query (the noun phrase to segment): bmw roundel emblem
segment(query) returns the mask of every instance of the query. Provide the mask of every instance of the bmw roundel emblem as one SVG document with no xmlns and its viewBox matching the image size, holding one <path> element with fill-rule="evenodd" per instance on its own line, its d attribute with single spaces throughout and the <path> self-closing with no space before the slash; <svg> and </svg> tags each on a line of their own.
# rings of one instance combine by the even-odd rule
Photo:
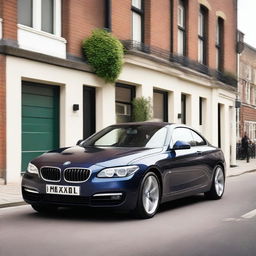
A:
<svg viewBox="0 0 256 256">
<path fill-rule="evenodd" d="M 63 167 L 64 166 L 71 164 L 71 161 L 67 161 L 63 163 Z"/>
</svg>

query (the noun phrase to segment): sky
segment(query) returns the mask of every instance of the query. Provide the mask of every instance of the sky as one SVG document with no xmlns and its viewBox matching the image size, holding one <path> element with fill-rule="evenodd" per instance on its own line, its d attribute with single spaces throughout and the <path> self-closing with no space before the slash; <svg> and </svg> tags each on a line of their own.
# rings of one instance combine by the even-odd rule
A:
<svg viewBox="0 0 256 256">
<path fill-rule="evenodd" d="M 245 42 L 250 45 L 256 48 L 256 27 L 255 29 L 256 23 L 256 0 L 238 0 L 238 29 L 244 33 L 245 35 Z"/>
</svg>

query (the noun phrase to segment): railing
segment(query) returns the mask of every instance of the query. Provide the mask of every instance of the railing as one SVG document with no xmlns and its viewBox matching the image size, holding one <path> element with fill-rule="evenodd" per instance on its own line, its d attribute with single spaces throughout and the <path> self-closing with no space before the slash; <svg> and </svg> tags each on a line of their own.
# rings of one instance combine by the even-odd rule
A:
<svg viewBox="0 0 256 256">
<path fill-rule="evenodd" d="M 244 160 L 246 157 L 245 151 L 244 150 L 241 144 L 242 143 L 237 143 L 236 150 L 236 159 L 239 160 Z M 256 144 L 254 143 L 252 143 L 248 145 L 248 149 L 249 157 L 252 158 L 256 158 Z"/>
<path fill-rule="evenodd" d="M 207 66 L 196 61 L 191 60 L 187 57 L 178 55 L 154 46 L 149 46 L 139 42 L 130 40 L 124 40 L 122 42 L 126 50 L 134 50 L 143 52 L 147 54 L 161 58 L 169 61 L 173 63 L 176 63 L 201 73 L 212 77 L 224 83 L 232 86 L 235 87 L 237 86 L 237 79 L 233 76 L 229 74 L 226 74 L 216 70 L 211 69 Z"/>
</svg>

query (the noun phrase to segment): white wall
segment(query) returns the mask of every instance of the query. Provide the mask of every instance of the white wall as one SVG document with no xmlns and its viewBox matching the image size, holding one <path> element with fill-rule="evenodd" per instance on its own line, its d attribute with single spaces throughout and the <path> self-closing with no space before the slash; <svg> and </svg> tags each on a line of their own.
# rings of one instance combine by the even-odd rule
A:
<svg viewBox="0 0 256 256">
<path fill-rule="evenodd" d="M 21 92 L 21 81 L 23 80 L 43 83 L 51 85 L 56 85 L 60 86 L 60 146 L 67 146 L 74 145 L 77 141 L 83 137 L 83 85 L 96 87 L 96 114 L 97 112 L 96 124 L 97 130 L 109 125 L 115 123 L 115 89 L 114 85 L 106 85 L 103 80 L 98 78 L 94 75 L 89 73 L 78 71 L 23 59 L 7 56 L 6 65 L 6 107 L 7 111 L 6 116 L 7 120 L 6 124 L 7 136 L 6 161 L 7 175 L 6 179 L 8 183 L 18 181 L 20 176 L 21 156 Z M 80 104 L 80 111 L 73 112 L 72 108 L 73 104 Z"/>
<path fill-rule="evenodd" d="M 32 28 L 19 24 L 18 25 L 18 41 L 19 47 L 30 51 L 33 51 L 61 58 L 66 58 L 66 41 L 64 38 Z"/>
</svg>

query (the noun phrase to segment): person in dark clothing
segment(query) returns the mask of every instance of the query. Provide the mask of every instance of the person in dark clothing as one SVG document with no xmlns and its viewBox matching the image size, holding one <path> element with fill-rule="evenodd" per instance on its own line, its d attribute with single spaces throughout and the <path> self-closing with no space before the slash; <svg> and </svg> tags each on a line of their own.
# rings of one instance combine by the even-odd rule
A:
<svg viewBox="0 0 256 256">
<path fill-rule="evenodd" d="M 249 153 L 249 143 L 250 141 L 248 137 L 246 132 L 245 132 L 243 137 L 242 140 L 242 146 L 245 158 L 246 158 L 247 162 L 249 162 L 249 156 L 250 158 Z"/>
</svg>

